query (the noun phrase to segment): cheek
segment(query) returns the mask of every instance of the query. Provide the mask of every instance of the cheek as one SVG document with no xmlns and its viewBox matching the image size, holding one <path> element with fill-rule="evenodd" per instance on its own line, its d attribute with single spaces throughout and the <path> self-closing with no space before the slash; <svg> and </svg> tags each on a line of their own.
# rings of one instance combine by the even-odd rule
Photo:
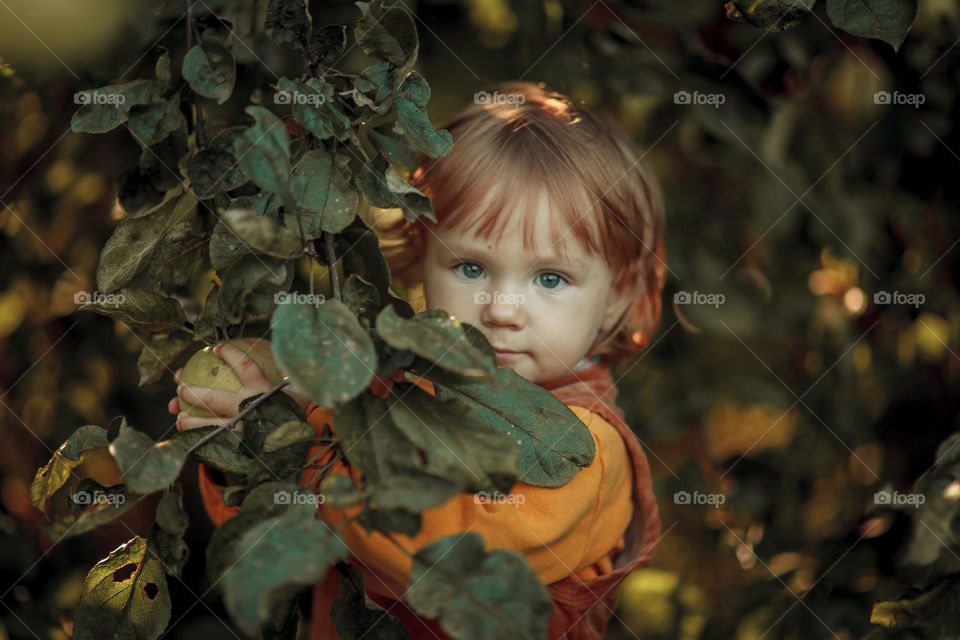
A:
<svg viewBox="0 0 960 640">
<path fill-rule="evenodd" d="M 424 273 L 424 289 L 426 301 L 428 308 L 440 308 L 455 316 L 462 321 L 476 324 L 479 306 L 473 302 L 473 292 L 466 286 L 456 281 L 453 274 L 444 272 L 430 271 Z"/>
</svg>

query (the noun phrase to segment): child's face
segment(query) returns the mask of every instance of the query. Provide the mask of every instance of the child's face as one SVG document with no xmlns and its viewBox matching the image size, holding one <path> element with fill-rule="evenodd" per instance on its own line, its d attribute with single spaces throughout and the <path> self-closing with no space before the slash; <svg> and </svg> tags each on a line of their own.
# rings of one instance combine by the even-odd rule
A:
<svg viewBox="0 0 960 640">
<path fill-rule="evenodd" d="M 522 227 L 517 216 L 512 217 L 499 240 L 486 240 L 468 231 L 435 228 L 428 234 L 424 259 L 424 291 L 427 307 L 443 309 L 478 328 L 498 352 L 497 365 L 511 367 L 521 376 L 534 383 L 542 383 L 569 373 L 592 347 L 600 329 L 607 330 L 623 309 L 623 299 L 612 290 L 614 275 L 601 256 L 586 253 L 569 232 L 561 236 L 560 242 L 567 247 L 567 261 L 560 260 L 550 234 L 550 212 L 544 203 L 538 211 L 528 213 L 537 217 L 534 249 L 524 249 L 522 241 Z"/>
</svg>

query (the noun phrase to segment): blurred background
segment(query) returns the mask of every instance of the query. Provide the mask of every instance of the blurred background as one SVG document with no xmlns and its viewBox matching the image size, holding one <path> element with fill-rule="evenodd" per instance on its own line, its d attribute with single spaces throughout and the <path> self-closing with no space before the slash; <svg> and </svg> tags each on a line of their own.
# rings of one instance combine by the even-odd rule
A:
<svg viewBox="0 0 960 640">
<path fill-rule="evenodd" d="M 668 282 L 660 331 L 645 355 L 616 369 L 621 403 L 651 460 L 665 533 L 652 564 L 627 579 L 607 637 L 694 640 L 956 638 L 960 634 L 958 514 L 960 447 L 954 448 L 960 400 L 960 247 L 960 139 L 956 128 L 960 79 L 960 4 L 949 0 L 920 0 L 918 14 L 901 47 L 846 33 L 833 26 L 822 1 L 791 29 L 733 20 L 720 0 L 406 0 L 420 28 L 419 70 L 431 84 L 430 117 L 438 127 L 481 92 L 511 78 L 542 82 L 584 105 L 613 115 L 644 149 L 663 185 L 667 209 Z M 0 0 L 0 595 L 0 638 L 64 638 L 85 572 L 114 547 L 150 526 L 156 500 L 147 500 L 113 524 L 57 545 L 39 530 L 46 518 L 31 505 L 29 488 L 35 472 L 77 426 L 114 424 L 120 416 L 157 438 L 173 427 L 165 405 L 176 392 L 170 375 L 141 389 L 136 361 L 141 344 L 121 323 L 76 309 L 74 293 L 93 290 L 99 253 L 123 212 L 116 202 L 116 179 L 141 153 L 123 128 L 101 136 L 70 132 L 75 92 L 151 75 L 163 39 L 177 68 L 185 50 L 184 2 Z M 195 467 L 184 473 L 191 556 L 182 580 L 170 580 L 174 613 L 168 638 L 236 637 L 217 594 L 206 593 L 202 552 L 212 530 L 195 493 Z M 248 1 L 196 0 L 197 16 L 214 11 L 232 20 L 231 47 L 238 61 L 237 90 L 225 105 L 211 105 L 211 120 L 238 120 L 254 86 L 298 73 L 298 60 L 266 40 Z M 351 1 L 310 2 L 315 24 L 343 23 L 352 27 L 361 13 Z M 370 60 L 355 48 L 337 67 L 357 74 Z M 874 621 L 899 621 L 899 630 L 870 623 L 874 603 L 898 598 L 903 602 L 881 608 Z M 210 286 L 209 274 L 198 274 L 190 292 L 200 302 Z"/>
</svg>

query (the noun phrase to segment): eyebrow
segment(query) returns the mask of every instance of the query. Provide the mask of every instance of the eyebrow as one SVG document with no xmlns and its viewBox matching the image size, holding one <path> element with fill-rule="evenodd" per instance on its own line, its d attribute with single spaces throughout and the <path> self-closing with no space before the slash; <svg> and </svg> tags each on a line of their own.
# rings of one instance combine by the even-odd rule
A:
<svg viewBox="0 0 960 640">
<path fill-rule="evenodd" d="M 534 264 L 561 264 L 566 265 L 572 268 L 581 268 L 585 266 L 585 262 L 563 259 L 561 256 L 554 254 L 543 256 L 539 256 Z M 449 251 L 457 255 L 462 254 L 486 255 L 487 251 L 485 249 L 474 247 L 467 247 L 454 243 L 446 243 L 445 245 Z"/>
</svg>

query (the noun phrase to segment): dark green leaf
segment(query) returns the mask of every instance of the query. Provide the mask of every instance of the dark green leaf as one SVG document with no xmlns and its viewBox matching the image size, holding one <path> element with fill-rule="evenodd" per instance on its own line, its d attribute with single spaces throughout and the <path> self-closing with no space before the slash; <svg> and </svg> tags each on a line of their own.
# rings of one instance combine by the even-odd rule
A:
<svg viewBox="0 0 960 640">
<path fill-rule="evenodd" d="M 397 97 L 395 101 L 397 108 L 397 121 L 393 131 L 406 137 L 415 149 L 433 158 L 438 158 L 447 155 L 452 147 L 452 136 L 447 130 L 435 131 L 425 111 L 419 106 L 404 97 Z"/>
<path fill-rule="evenodd" d="M 496 369 L 496 361 L 477 348 L 466 338 L 464 329 L 460 322 L 443 310 L 433 309 L 420 313 L 409 319 L 401 318 L 392 307 L 386 306 L 376 318 L 376 327 L 378 334 L 386 343 L 397 349 L 406 349 L 448 370 L 465 376 L 492 377 Z"/>
<path fill-rule="evenodd" d="M 271 320 L 274 353 L 279 365 L 295 387 L 303 390 L 317 405 L 333 407 L 354 398 L 364 390 L 372 379 L 376 365 L 376 355 L 372 341 L 348 307 L 336 300 L 329 300 L 319 305 L 283 304 L 278 306 Z"/>
<path fill-rule="evenodd" d="M 783 31 L 797 26 L 810 12 L 817 0 L 732 0 L 728 4 L 728 17 L 738 21 L 743 21 L 753 26 L 775 31 Z"/>
<path fill-rule="evenodd" d="M 155 103 L 142 106 L 135 106 L 130 110 L 128 126 L 131 133 L 137 142 L 142 146 L 150 146 L 158 143 L 180 127 L 182 116 L 179 109 L 179 96 L 175 96 L 170 100 L 161 100 Z"/>
<path fill-rule="evenodd" d="M 169 485 L 178 477 L 186 458 L 186 450 L 179 441 L 168 441 L 156 442 L 148 436 L 128 426 L 124 419 L 119 434 L 110 444 L 110 452 L 113 456 L 130 491 L 139 494 L 148 494 L 164 488 Z"/>
<path fill-rule="evenodd" d="M 310 49 L 317 58 L 322 61 L 338 58 L 342 55 L 346 47 L 346 25 L 338 24 L 328 25 L 313 31 L 310 38 Z"/>
<path fill-rule="evenodd" d="M 348 548 L 328 525 L 314 517 L 314 505 L 292 505 L 283 515 L 256 524 L 241 536 L 237 544 L 246 551 L 235 565 L 228 569 L 223 579 L 226 606 L 232 617 L 246 633 L 254 635 L 269 616 L 272 597 L 282 590 L 313 585 L 324 577 L 331 564 L 347 556 Z"/>
<path fill-rule="evenodd" d="M 240 135 L 234 142 L 234 154 L 243 172 L 261 189 L 278 193 L 285 193 L 290 174 L 290 140 L 284 125 L 270 110 L 257 106 L 248 106 L 245 111 L 256 120 L 255 124 Z"/>
<path fill-rule="evenodd" d="M 174 484 L 163 496 L 157 505 L 155 522 L 151 527 L 148 539 L 150 548 L 162 564 L 166 573 L 179 578 L 189 556 L 189 548 L 183 538 L 187 528 L 189 520 L 182 503 L 182 485 Z"/>
<path fill-rule="evenodd" d="M 230 228 L 237 239 L 258 253 L 284 259 L 292 258 L 302 254 L 302 247 L 300 239 L 290 230 L 280 225 L 271 218 L 258 215 L 254 210 L 232 209 L 225 212 L 221 218 Z"/>
<path fill-rule="evenodd" d="M 189 193 L 172 197 L 157 206 L 152 210 L 138 217 L 125 219 L 118 225 L 101 252 L 97 272 L 97 284 L 100 291 L 110 294 L 130 282 L 138 273 L 146 267 L 158 243 L 168 230 L 181 222 L 194 211 L 196 204 L 196 197 Z"/>
<path fill-rule="evenodd" d="M 223 41 L 205 31 L 200 44 L 194 45 L 184 56 L 182 74 L 194 92 L 202 96 L 216 100 L 218 104 L 222 104 L 228 100 L 233 91 L 236 80 L 236 65 L 232 54 Z"/>
<path fill-rule="evenodd" d="M 905 38 L 907 33 L 917 16 L 918 4 L 916 0 L 827 0 L 826 8 L 827 14 L 834 26 L 854 35 L 882 40 L 890 44 L 895 50 L 899 49 Z"/>
<path fill-rule="evenodd" d="M 554 605 L 550 594 L 520 554 L 512 550 L 485 551 L 482 536 L 469 532 L 461 535 L 445 537 L 423 548 L 415 555 L 410 576 L 410 587 L 404 598 L 416 612 L 428 618 L 438 618 L 442 629 L 453 638 L 464 640 L 496 640 L 504 637 L 537 639 L 546 637 Z"/>
<path fill-rule="evenodd" d="M 251 458 L 242 451 L 243 445 L 242 436 L 233 431 L 221 431 L 220 433 L 192 453 L 190 456 L 211 467 L 226 473 L 245 474 L 250 470 Z M 219 427 L 212 425 L 178 432 L 170 438 L 187 450 Z"/>
<path fill-rule="evenodd" d="M 247 178 L 240 168 L 234 155 L 234 143 L 244 130 L 244 127 L 232 127 L 219 133 L 206 148 L 191 157 L 188 167 L 188 173 L 192 189 L 200 199 L 208 199 L 221 192 L 235 189 L 247 182 Z"/>
<path fill-rule="evenodd" d="M 132 328 L 136 328 L 151 334 L 161 334 L 185 327 L 186 317 L 180 303 L 174 298 L 163 296 L 146 289 L 122 288 L 114 293 L 98 295 L 80 306 L 80 310 L 91 311 L 125 323 Z"/>
<path fill-rule="evenodd" d="M 170 371 L 169 367 L 173 361 L 190 347 L 194 342 L 190 339 L 180 337 L 173 333 L 167 333 L 151 336 L 149 341 L 144 345 L 138 358 L 137 366 L 140 376 L 138 385 L 142 387 L 152 384 L 160 380 L 162 376 Z"/>
<path fill-rule="evenodd" d="M 336 566 L 341 573 L 339 595 L 333 600 L 331 613 L 338 636 L 343 640 L 359 640 L 364 637 L 373 640 L 402 640 L 410 637 L 405 628 L 398 619 L 382 608 L 376 605 L 366 597 L 363 573 L 354 566 L 340 563 Z"/>
<path fill-rule="evenodd" d="M 339 233 L 351 223 L 357 213 L 359 202 L 358 194 L 349 183 L 347 178 L 350 174 L 347 164 L 349 158 L 339 154 L 334 158 L 326 151 L 314 150 L 306 153 L 294 171 L 297 181 L 298 191 L 296 196 L 299 207 L 296 215 L 286 214 L 285 224 L 292 230 L 299 233 L 301 226 L 306 239 L 319 238 L 322 232 Z"/>
<path fill-rule="evenodd" d="M 363 13 L 355 28 L 355 35 L 357 42 L 364 52 L 372 56 L 388 61 L 400 69 L 405 70 L 413 66 L 418 54 L 418 40 L 416 26 L 409 12 L 402 4 L 386 5 L 380 0 L 374 0 L 370 2 L 356 2 Z"/>
<path fill-rule="evenodd" d="M 485 422 L 492 428 L 517 440 L 520 448 L 519 480 L 536 486 L 555 487 L 565 485 L 578 471 L 592 464 L 595 453 L 595 443 L 589 430 L 571 410 L 551 393 L 521 377 L 509 368 L 497 368 L 495 385 L 487 381 L 476 382 L 427 367 L 410 370 L 433 381 L 439 399 L 451 397 L 474 404 Z"/>
<path fill-rule="evenodd" d="M 127 121 L 131 107 L 152 103 L 158 98 L 163 89 L 162 83 L 152 80 L 139 79 L 122 85 L 112 85 L 76 93 L 74 97 L 77 104 L 82 105 L 71 118 L 71 130 L 76 133 L 103 133 L 111 130 Z"/>
<path fill-rule="evenodd" d="M 270 0 L 267 9 L 265 28 L 271 39 L 276 43 L 282 45 L 286 44 L 298 49 L 305 49 L 310 39 L 311 20 L 306 0 Z"/>
<path fill-rule="evenodd" d="M 182 222 L 175 225 L 165 234 L 157 245 L 150 260 L 147 270 L 154 289 L 160 291 L 171 293 L 178 287 L 188 285 L 196 272 L 206 261 L 209 238 L 194 232 L 192 223 Z"/>
<path fill-rule="evenodd" d="M 224 271 L 222 275 L 223 284 L 218 297 L 217 319 L 219 324 L 224 325 L 241 323 L 247 315 L 262 316 L 271 313 L 277 301 L 276 294 L 289 289 L 294 277 L 293 261 L 286 261 L 272 257 L 249 254 L 241 258 Z"/>
</svg>

